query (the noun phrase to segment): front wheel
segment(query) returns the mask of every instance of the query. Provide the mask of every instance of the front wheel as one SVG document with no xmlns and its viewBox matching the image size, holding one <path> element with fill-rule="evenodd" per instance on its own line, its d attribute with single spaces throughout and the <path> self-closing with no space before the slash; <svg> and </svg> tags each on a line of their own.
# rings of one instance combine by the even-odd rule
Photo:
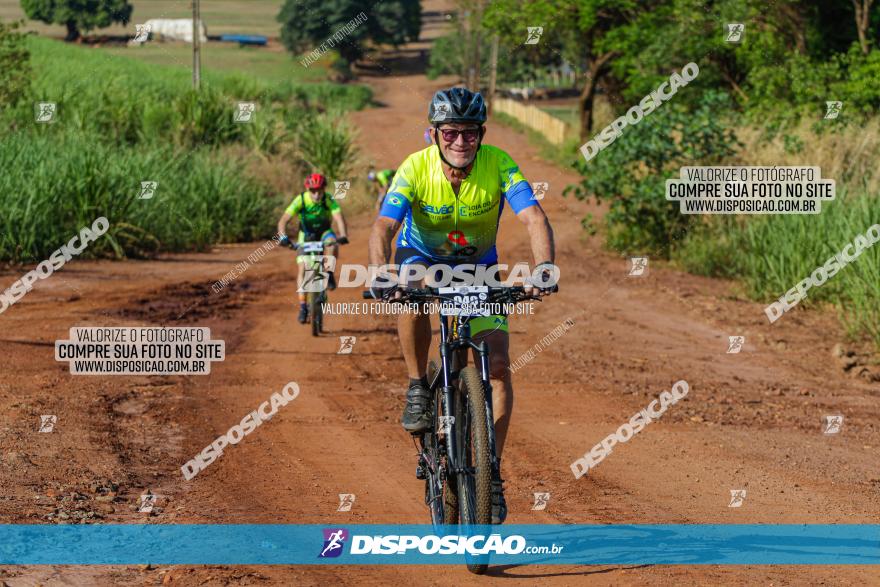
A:
<svg viewBox="0 0 880 587">
<path fill-rule="evenodd" d="M 458 475 L 458 504 L 462 526 L 490 525 L 492 520 L 491 479 L 491 460 L 485 398 L 485 390 L 479 372 L 473 367 L 466 367 L 460 371 L 460 399 L 456 403 L 455 425 L 460 455 L 459 460 L 469 473 Z M 488 568 L 488 557 L 480 556 L 468 564 L 468 570 L 476 574 L 484 574 Z"/>
</svg>

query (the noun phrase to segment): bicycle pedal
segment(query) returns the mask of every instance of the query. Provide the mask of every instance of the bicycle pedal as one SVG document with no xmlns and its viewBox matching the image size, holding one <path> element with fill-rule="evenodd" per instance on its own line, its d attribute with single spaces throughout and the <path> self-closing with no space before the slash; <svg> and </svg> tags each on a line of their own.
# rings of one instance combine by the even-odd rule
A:
<svg viewBox="0 0 880 587">
<path fill-rule="evenodd" d="M 416 471 L 416 478 L 421 480 L 425 480 L 427 477 L 425 469 L 421 466 L 417 466 Z"/>
</svg>

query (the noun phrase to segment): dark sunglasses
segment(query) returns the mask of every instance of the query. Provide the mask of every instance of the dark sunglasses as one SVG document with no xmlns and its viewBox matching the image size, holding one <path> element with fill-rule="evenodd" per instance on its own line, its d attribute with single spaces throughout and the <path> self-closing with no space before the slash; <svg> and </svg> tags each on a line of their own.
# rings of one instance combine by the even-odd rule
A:
<svg viewBox="0 0 880 587">
<path fill-rule="evenodd" d="M 463 130 L 451 129 L 439 129 L 440 132 L 444 141 L 449 142 L 455 142 L 460 134 L 466 143 L 473 143 L 480 137 L 480 128 L 475 129 L 467 129 Z"/>
</svg>

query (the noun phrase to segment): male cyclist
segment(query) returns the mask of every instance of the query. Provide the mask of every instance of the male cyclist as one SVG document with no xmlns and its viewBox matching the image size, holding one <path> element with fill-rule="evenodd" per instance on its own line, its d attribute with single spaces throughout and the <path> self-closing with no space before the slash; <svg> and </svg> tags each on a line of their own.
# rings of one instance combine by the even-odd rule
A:
<svg viewBox="0 0 880 587">
<path fill-rule="evenodd" d="M 278 221 L 277 230 L 281 236 L 280 243 L 284 246 L 290 242 L 286 232 L 288 221 L 294 216 L 298 216 L 299 228 L 298 244 L 309 241 L 331 241 L 324 251 L 325 256 L 338 258 L 338 244 L 348 243 L 346 224 L 340 207 L 328 192 L 323 191 L 327 184 L 326 178 L 321 174 L 313 173 L 303 182 L 306 190 L 296 196 Z M 305 323 L 309 317 L 305 291 L 303 291 L 303 279 L 302 252 L 297 261 L 298 272 L 297 279 L 300 307 L 298 318 L 299 323 Z M 329 273 L 329 289 L 335 289 L 335 279 L 333 273 Z M 339 233 L 338 237 L 332 230 L 332 221 L 336 222 Z M 329 263 L 324 267 L 329 271 Z"/>
<path fill-rule="evenodd" d="M 378 183 L 378 191 L 377 195 L 376 210 L 380 209 L 389 185 L 395 173 L 395 169 L 387 169 L 376 172 L 372 170 L 368 173 L 368 181 Z"/>
<path fill-rule="evenodd" d="M 492 266 L 497 264 L 496 235 L 501 212 L 506 202 L 527 228 L 535 262 L 541 265 L 551 265 L 554 259 L 552 229 L 530 186 L 513 160 L 500 148 L 480 144 L 485 133 L 486 109 L 482 96 L 463 88 L 453 88 L 435 93 L 429 108 L 433 145 L 408 157 L 398 169 L 372 230 L 369 247 L 370 261 L 374 267 L 388 263 L 393 236 L 404 226 L 398 237 L 394 263 L 401 266 L 412 263 L 454 266 L 469 264 Z M 430 402 L 426 372 L 431 336 L 430 317 L 425 314 L 401 313 L 398 320 L 398 332 L 410 380 L 402 421 L 403 427 L 413 434 L 425 431 L 431 425 Z M 493 408 L 496 430 L 496 450 L 499 464 L 508 429 L 513 401 L 513 392 L 509 369 L 507 317 L 502 316 L 474 318 L 469 322 L 474 341 L 486 340 L 490 349 L 490 378 L 493 390 Z M 499 470 L 493 473 L 492 506 L 493 523 L 503 523 L 507 510 Z M 385 285 L 380 278 L 373 282 L 373 293 L 386 298 L 401 295 Z M 542 296 L 550 292 L 546 287 L 535 292 Z"/>
</svg>

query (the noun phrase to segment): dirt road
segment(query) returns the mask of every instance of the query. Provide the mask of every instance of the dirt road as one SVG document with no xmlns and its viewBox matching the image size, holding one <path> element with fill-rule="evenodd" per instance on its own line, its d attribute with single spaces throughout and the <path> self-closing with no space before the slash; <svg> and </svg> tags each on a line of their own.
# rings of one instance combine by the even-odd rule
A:
<svg viewBox="0 0 880 587">
<path fill-rule="evenodd" d="M 428 521 L 411 440 L 398 426 L 405 378 L 392 317 L 329 316 L 328 334 L 316 340 L 295 321 L 294 259 L 290 251 L 275 249 L 218 294 L 210 286 L 263 243 L 251 243 L 145 262 L 72 262 L 0 316 L 0 342 L 6 375 L 0 382 L 2 523 L 52 523 L 77 521 L 176 523 L 423 523 Z M 730 284 L 679 273 L 651 260 L 647 276 L 629 277 L 627 260 L 603 252 L 598 237 L 586 238 L 579 221 L 591 206 L 560 196 L 563 187 L 578 177 L 541 161 L 522 135 L 492 124 L 486 141 L 510 152 L 530 181 L 548 181 L 551 188 L 543 203 L 555 230 L 562 291 L 538 307 L 534 316 L 515 317 L 511 324 L 513 360 L 568 318 L 576 325 L 515 374 L 516 401 L 504 464 L 511 523 L 875 523 L 880 517 L 877 408 L 878 386 L 844 371 L 831 350 L 843 338 L 832 315 L 792 313 L 770 326 L 759 304 L 739 298 Z M 10 585 L 146 585 L 248 585 L 443 585 L 502 584 L 511 577 L 542 585 L 732 584 L 736 585 L 877 584 L 876 569 L 857 567 L 585 567 L 580 566 L 492 567 L 489 577 L 472 577 L 464 569 L 445 567 L 3 567 L 0 576 Z M 74 377 L 53 357 L 53 343 L 73 326 L 162 325 L 211 326 L 213 337 L 225 339 L 227 358 L 206 377 Z M 428 97 L 443 84 L 412 75 L 372 79 L 381 108 L 355 114 L 362 149 L 380 164 L 394 165 L 422 145 Z M 575 480 L 568 465 L 680 378 L 689 381 L 690 395 L 635 438 L 617 449 L 586 477 Z M 290 380 L 300 384 L 300 397 L 192 480 L 183 480 L 179 467 Z M 531 261 L 524 229 L 506 211 L 498 237 L 502 261 Z M 342 249 L 342 261 L 365 263 L 370 216 L 353 218 L 352 245 Z M 822 416 L 838 413 L 846 417 L 840 434 L 822 435 Z M 160 497 L 153 515 L 135 512 L 139 496 L 148 490 Z M 336 355 L 341 334 L 358 337 L 351 355 Z M 357 495 L 352 512 L 336 512 L 340 492 Z M 58 415 L 53 433 L 37 433 L 41 414 Z M 546 511 L 531 511 L 534 491 L 552 495 Z M 336 290 L 331 301 L 359 302 L 359 290 Z M 747 489 L 743 507 L 729 509 L 730 489 Z M 728 335 L 745 336 L 742 352 L 728 355 Z M 7 285 L 17 274 L 3 273 Z"/>
</svg>

